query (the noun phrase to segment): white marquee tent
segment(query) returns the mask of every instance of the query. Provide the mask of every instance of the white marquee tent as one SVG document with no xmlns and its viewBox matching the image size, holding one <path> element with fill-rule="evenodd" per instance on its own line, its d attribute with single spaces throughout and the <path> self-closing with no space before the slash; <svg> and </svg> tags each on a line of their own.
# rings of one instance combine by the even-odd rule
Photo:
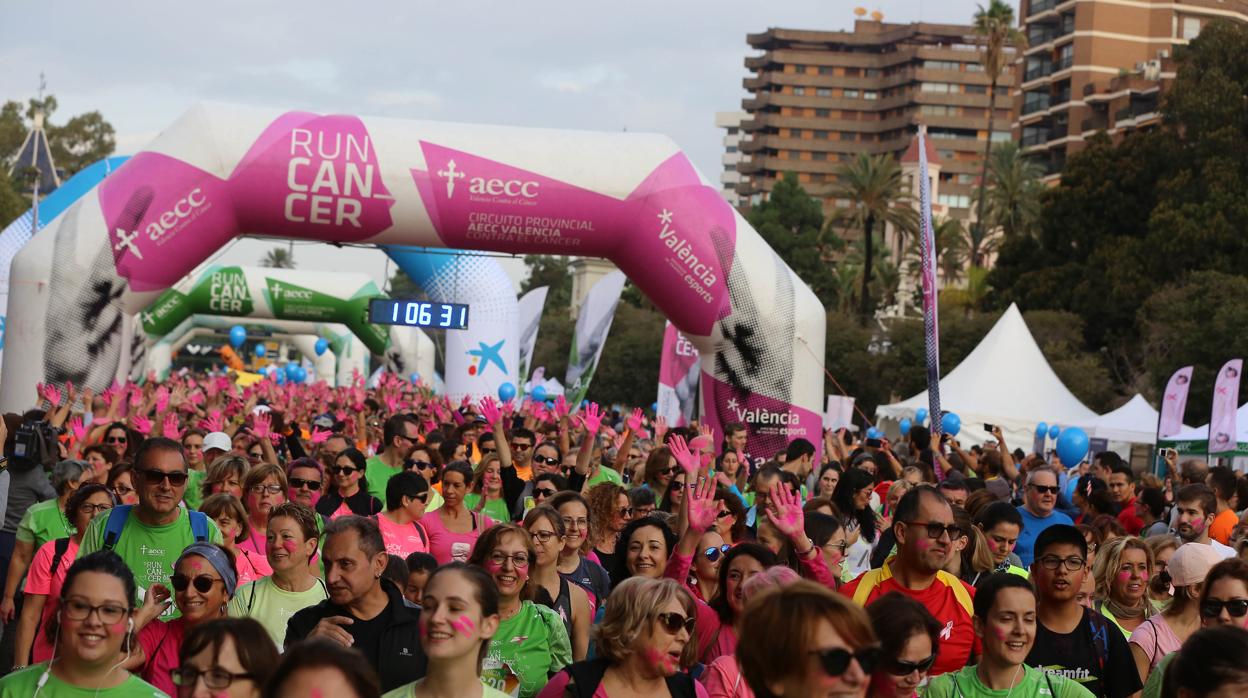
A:
<svg viewBox="0 0 1248 698">
<path fill-rule="evenodd" d="M 1090 438 L 1103 438 L 1111 441 L 1148 444 L 1155 443 L 1159 414 L 1142 395 L 1136 394 L 1124 405 L 1106 414 L 1088 421 L 1075 424 L 1087 432 Z"/>
<path fill-rule="evenodd" d="M 1026 325 L 1017 306 L 1012 304 L 976 348 L 955 368 L 943 377 L 940 385 L 942 410 L 956 413 L 961 419 L 962 429 L 958 437 L 963 444 L 976 443 L 989 437 L 983 427 L 986 422 L 1001 427 L 1008 447 L 1030 451 L 1037 424 L 1042 422 L 1064 426 L 1091 422 L 1098 416 L 1078 400 L 1054 373 Z M 876 416 L 889 433 L 897 434 L 897 424 L 902 417 L 914 419 L 917 408 L 928 407 L 928 391 L 924 392 L 898 403 L 877 407 Z"/>
</svg>

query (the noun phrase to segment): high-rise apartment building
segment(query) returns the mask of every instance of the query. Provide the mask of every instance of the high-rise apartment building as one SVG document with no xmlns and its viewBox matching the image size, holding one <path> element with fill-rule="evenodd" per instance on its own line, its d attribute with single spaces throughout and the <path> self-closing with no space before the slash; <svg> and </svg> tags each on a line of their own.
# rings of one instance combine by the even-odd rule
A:
<svg viewBox="0 0 1248 698">
<path fill-rule="evenodd" d="M 1238 0 L 1021 0 L 1020 19 L 1029 44 L 1017 66 L 1014 103 L 1018 116 L 1012 130 L 1027 154 L 1041 162 L 1052 176 L 1060 172 L 1068 156 L 1083 149 L 1085 141 L 1100 130 L 1115 136 L 1159 123 L 1159 96 L 1174 78 L 1173 50 L 1192 41 L 1207 23 L 1217 18 L 1248 22 L 1248 1 Z"/>
<path fill-rule="evenodd" d="M 721 168 L 720 175 L 721 191 L 726 200 L 735 207 L 741 205 L 743 198 L 737 190 L 737 186 L 741 181 L 741 175 L 738 169 L 738 164 L 749 159 L 742 154 L 740 147 L 743 140 L 748 140 L 739 127 L 748 115 L 740 110 L 730 112 L 716 112 L 715 117 L 715 127 L 725 130 L 722 140 L 724 151 L 721 157 Z"/>
<path fill-rule="evenodd" d="M 971 26 L 920 23 L 902 24 L 857 20 L 852 31 L 822 31 L 775 28 L 746 37 L 749 45 L 763 54 L 745 58 L 745 66 L 755 73 L 743 82 L 750 95 L 742 104 L 749 117 L 740 127 L 751 139 L 739 147 L 751 159 L 738 165 L 743 180 L 736 187 L 744 197 L 762 198 L 786 172 L 795 172 L 806 190 L 833 209 L 837 169 L 862 153 L 900 155 L 908 148 L 920 122 L 924 123 L 941 160 L 939 204 L 946 206 L 953 217 L 970 219 L 972 194 L 977 185 L 985 140 L 1008 141 L 1013 120 L 1013 71 L 1003 71 L 999 77 L 993 133 L 988 133 L 989 81 L 980 64 L 980 43 Z"/>
</svg>

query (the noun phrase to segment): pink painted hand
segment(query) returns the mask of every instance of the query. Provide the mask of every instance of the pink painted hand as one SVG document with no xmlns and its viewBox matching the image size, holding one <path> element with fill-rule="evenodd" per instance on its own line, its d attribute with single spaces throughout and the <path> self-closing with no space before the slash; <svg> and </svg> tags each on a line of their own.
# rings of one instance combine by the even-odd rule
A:
<svg viewBox="0 0 1248 698">
<path fill-rule="evenodd" d="M 59 407 L 62 399 L 61 391 L 54 385 L 50 384 L 40 384 L 38 388 L 42 397 L 49 402 L 51 408 Z"/>
<path fill-rule="evenodd" d="M 701 425 L 699 428 L 699 436 L 707 437 L 710 441 L 713 448 L 714 442 L 714 429 L 707 425 Z"/>
<path fill-rule="evenodd" d="M 272 417 L 269 412 L 261 412 L 253 416 L 252 434 L 259 439 L 264 439 L 268 437 L 271 432 Z"/>
<path fill-rule="evenodd" d="M 156 390 L 156 402 L 155 404 L 157 413 L 165 412 L 170 402 L 170 391 L 164 386 L 162 386 Z"/>
<path fill-rule="evenodd" d="M 162 426 L 162 435 L 167 438 L 178 440 L 181 438 L 182 434 L 178 417 L 175 413 L 171 413 L 166 416 Z"/>
<path fill-rule="evenodd" d="M 492 396 L 485 396 L 480 403 L 480 410 L 489 425 L 493 426 L 497 424 L 501 421 L 501 412 L 497 402 Z"/>
<path fill-rule="evenodd" d="M 768 518 L 777 529 L 791 540 L 801 540 L 805 538 L 804 525 L 804 515 L 801 504 L 800 494 L 792 491 L 786 486 L 778 482 L 771 489 L 767 511 Z"/>
<path fill-rule="evenodd" d="M 388 394 L 383 397 L 389 414 L 394 414 L 398 413 L 400 405 L 400 401 L 399 397 Z"/>
<path fill-rule="evenodd" d="M 76 442 L 80 444 L 84 441 L 87 433 L 87 428 L 83 421 L 82 417 L 76 417 L 70 421 L 70 429 Z"/>
<path fill-rule="evenodd" d="M 530 408 L 530 413 L 537 421 L 542 422 L 546 421 L 550 418 L 550 413 L 547 409 L 544 403 L 538 402 L 532 402 Z"/>
<path fill-rule="evenodd" d="M 310 439 L 312 444 L 320 444 L 326 442 L 332 434 L 332 430 L 324 430 L 314 427 L 311 433 L 311 437 Z"/>
<path fill-rule="evenodd" d="M 628 418 L 627 421 L 627 426 L 629 430 L 635 434 L 639 431 L 642 425 L 643 415 L 641 408 L 635 408 Z"/>
<path fill-rule="evenodd" d="M 560 395 L 556 397 L 554 404 L 554 414 L 557 419 L 561 419 L 569 414 L 569 407 L 564 395 Z"/>
<path fill-rule="evenodd" d="M 210 432 L 218 432 L 223 431 L 224 425 L 224 418 L 221 411 L 215 409 L 210 411 L 208 416 L 204 419 L 203 428 Z"/>
<path fill-rule="evenodd" d="M 688 509 L 687 516 L 689 527 L 700 535 L 714 524 L 718 510 L 718 505 L 715 499 L 715 482 L 701 477 L 693 491 L 687 494 Z"/>
<path fill-rule="evenodd" d="M 604 415 L 597 404 L 591 402 L 583 411 L 580 421 L 581 425 L 591 434 L 596 435 L 599 431 L 601 427 Z"/>
<path fill-rule="evenodd" d="M 662 443 L 664 437 L 668 429 L 668 424 L 666 418 L 663 416 L 658 416 L 654 422 L 655 432 L 655 441 L 658 443 Z"/>
<path fill-rule="evenodd" d="M 678 463 L 685 472 L 687 477 L 696 474 L 699 468 L 699 459 L 697 454 L 690 451 L 684 437 L 680 436 L 675 436 L 669 441 L 668 446 Z"/>
<path fill-rule="evenodd" d="M 152 421 L 145 416 L 140 414 L 132 417 L 131 421 L 134 429 L 145 436 L 150 435 L 153 427 Z"/>
</svg>

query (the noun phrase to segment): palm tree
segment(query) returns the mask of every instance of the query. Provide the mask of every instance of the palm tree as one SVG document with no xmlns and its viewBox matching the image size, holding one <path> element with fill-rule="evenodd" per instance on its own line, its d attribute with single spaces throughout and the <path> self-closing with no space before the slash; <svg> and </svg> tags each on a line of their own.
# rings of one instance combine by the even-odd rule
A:
<svg viewBox="0 0 1248 698">
<path fill-rule="evenodd" d="M 988 8 L 979 5 L 973 21 L 975 32 L 984 38 L 985 42 L 980 54 L 980 61 L 990 81 L 987 133 L 978 192 L 979 199 L 976 214 L 973 236 L 983 237 L 984 207 L 985 200 L 984 191 L 986 185 L 988 164 L 992 145 L 997 83 L 1001 72 L 1007 65 L 1007 61 L 1013 54 L 1007 54 L 1005 50 L 1011 44 L 1020 52 L 1026 48 L 1026 36 L 1015 25 L 1014 10 L 1005 0 L 989 0 Z"/>
<path fill-rule="evenodd" d="M 933 233 L 936 264 L 945 286 L 955 284 L 962 276 L 967 254 L 967 239 L 960 221 L 951 217 L 933 221 Z M 911 260 L 910 271 L 916 278 L 921 278 L 922 270 L 922 251 L 921 240 L 916 235 L 907 248 L 907 257 Z"/>
<path fill-rule="evenodd" d="M 292 254 L 287 248 L 279 247 L 275 247 L 267 252 L 261 262 L 261 266 L 270 268 L 289 269 L 294 269 L 296 265 Z"/>
<path fill-rule="evenodd" d="M 985 193 L 986 218 L 994 228 L 999 228 L 1005 238 L 1010 239 L 1020 235 L 1032 235 L 1040 215 L 1040 196 L 1045 188 L 1041 180 L 1042 171 L 1035 162 L 1022 156 L 1021 151 L 1017 144 L 1007 143 L 995 150 L 989 162 L 988 177 L 988 187 Z"/>
<path fill-rule="evenodd" d="M 878 225 L 882 231 L 884 225 L 892 223 L 903 235 L 915 228 L 917 217 L 913 208 L 909 205 L 911 197 L 906 180 L 897 161 L 889 155 L 883 154 L 872 156 L 863 152 L 853 161 L 839 168 L 837 175 L 837 185 L 832 197 L 850 201 L 850 206 L 837 212 L 838 219 L 844 221 L 846 227 L 861 230 L 862 234 L 864 260 L 859 311 L 861 324 L 866 325 L 870 312 L 870 283 L 875 260 L 874 253 L 875 233 Z"/>
</svg>

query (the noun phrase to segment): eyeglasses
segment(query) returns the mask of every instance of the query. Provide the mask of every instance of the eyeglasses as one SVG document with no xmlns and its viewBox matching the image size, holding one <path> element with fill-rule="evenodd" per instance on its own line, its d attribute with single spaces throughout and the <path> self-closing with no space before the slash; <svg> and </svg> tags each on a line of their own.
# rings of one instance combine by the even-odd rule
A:
<svg viewBox="0 0 1248 698">
<path fill-rule="evenodd" d="M 926 534 L 929 539 L 938 540 L 945 533 L 949 534 L 950 540 L 954 540 L 962 536 L 962 530 L 956 523 L 947 525 L 937 522 L 902 521 L 902 523 L 909 525 L 926 527 Z"/>
<path fill-rule="evenodd" d="M 680 471 L 680 469 L 677 465 L 676 467 L 669 467 L 657 470 L 657 475 L 670 475 Z"/>
<path fill-rule="evenodd" d="M 696 617 L 687 617 L 682 614 L 674 612 L 661 613 L 656 616 L 658 620 L 662 625 L 665 631 L 671 634 L 676 634 L 683 627 L 688 634 L 693 635 L 696 622 Z"/>
<path fill-rule="evenodd" d="M 282 493 L 282 486 L 275 484 L 270 485 L 255 485 L 250 488 L 250 492 L 257 495 L 265 495 L 263 494 L 276 495 Z"/>
<path fill-rule="evenodd" d="M 1045 486 L 1030 484 L 1028 487 L 1042 494 L 1048 494 L 1057 495 L 1059 491 L 1059 486 Z"/>
<path fill-rule="evenodd" d="M 349 476 L 354 473 L 359 471 L 359 469 L 354 467 L 333 466 L 328 470 L 335 475 L 345 475 Z"/>
<path fill-rule="evenodd" d="M 137 470 L 148 484 L 159 484 L 164 480 L 168 480 L 169 484 L 174 487 L 180 487 L 186 484 L 189 475 L 185 472 L 168 472 L 151 469 Z"/>
<path fill-rule="evenodd" d="M 718 511 L 715 518 L 721 519 L 733 516 L 733 513 L 729 510 L 724 510 Z"/>
<path fill-rule="evenodd" d="M 542 497 L 547 497 L 555 495 L 557 492 L 557 490 L 553 488 L 533 488 L 533 495 L 535 498 Z"/>
<path fill-rule="evenodd" d="M 118 623 L 129 613 L 130 609 L 120 605 L 108 604 L 96 606 L 75 598 L 60 600 L 65 614 L 70 620 L 79 621 L 85 621 L 92 613 L 96 612 L 100 622 L 106 625 L 112 625 Z"/>
<path fill-rule="evenodd" d="M 834 551 L 838 551 L 841 555 L 845 555 L 848 545 L 846 541 L 842 541 L 838 543 L 831 543 L 825 544 L 824 548 Z"/>
<path fill-rule="evenodd" d="M 911 662 L 898 659 L 895 659 L 890 662 L 887 670 L 891 674 L 897 676 L 906 676 L 917 671 L 921 674 L 926 673 L 930 670 L 937 658 L 936 653 L 932 655 L 918 662 Z"/>
<path fill-rule="evenodd" d="M 193 687 L 202 676 L 206 688 L 212 689 L 226 689 L 236 680 L 253 678 L 253 674 L 247 673 L 241 673 L 235 674 L 218 667 L 205 671 L 201 671 L 192 667 L 183 667 L 170 672 L 174 685 L 181 687 Z"/>
<path fill-rule="evenodd" d="M 499 551 L 495 551 L 488 556 L 488 560 L 494 565 L 501 568 L 507 561 L 511 561 L 513 567 L 519 569 L 528 567 L 530 562 L 528 552 L 517 553 L 510 555 Z"/>
<path fill-rule="evenodd" d="M 289 484 L 291 488 L 297 490 L 305 488 L 305 487 L 310 490 L 320 490 L 322 486 L 322 480 L 311 480 L 293 477 L 289 478 L 289 479 Z"/>
<path fill-rule="evenodd" d="M 119 437 L 105 437 L 105 443 L 109 443 L 113 444 L 120 443 L 127 443 L 127 437 L 123 436 Z"/>
<path fill-rule="evenodd" d="M 565 528 L 572 529 L 583 529 L 588 527 L 588 518 L 578 518 L 574 519 L 569 517 L 562 518 Z"/>
<path fill-rule="evenodd" d="M 432 463 L 427 461 L 410 461 L 410 468 L 418 470 L 425 470 L 430 469 L 434 467 Z"/>
<path fill-rule="evenodd" d="M 515 442 L 511 442 L 510 445 L 513 450 L 520 451 L 527 451 L 532 447 L 532 443 Z"/>
<path fill-rule="evenodd" d="M 135 492 L 134 488 L 129 487 L 124 485 L 116 485 L 113 487 L 113 491 L 117 496 L 118 498 L 122 498 L 129 494 Z"/>
<path fill-rule="evenodd" d="M 555 531 L 532 531 L 531 534 L 535 541 L 544 545 L 547 543 L 557 535 Z"/>
<path fill-rule="evenodd" d="M 631 517 L 634 511 L 632 507 L 623 507 L 618 510 L 618 516 L 627 518 Z"/>
<path fill-rule="evenodd" d="M 110 503 L 104 504 L 84 504 L 78 507 L 78 512 L 82 514 L 94 517 L 99 512 L 110 510 L 114 506 Z"/>
<path fill-rule="evenodd" d="M 1206 601 L 1200 605 L 1200 611 L 1201 615 L 1207 618 L 1214 618 L 1220 615 L 1224 607 L 1230 616 L 1237 618 L 1243 617 L 1248 614 L 1248 600 L 1244 599 L 1234 599 L 1229 601 L 1213 600 Z"/>
<path fill-rule="evenodd" d="M 852 660 L 856 660 L 865 674 L 871 674 L 879 662 L 882 654 L 881 649 L 876 646 L 868 646 L 855 653 L 842 648 L 836 648 L 821 650 L 814 650 L 810 652 L 818 657 L 821 666 L 826 674 L 831 677 L 841 676 L 847 671 Z"/>
<path fill-rule="evenodd" d="M 553 457 L 538 455 L 534 455 L 532 459 L 534 463 L 549 465 L 559 465 L 560 463 L 559 459 Z"/>
<path fill-rule="evenodd" d="M 175 573 L 170 577 L 170 581 L 173 587 L 176 592 L 185 592 L 187 588 L 193 584 L 194 588 L 200 593 L 204 594 L 208 593 L 216 582 L 220 582 L 224 583 L 222 579 L 206 575 L 198 575 L 192 578 L 179 573 Z"/>
<path fill-rule="evenodd" d="M 1086 561 L 1078 556 L 1074 556 L 1063 558 L 1053 555 L 1046 555 L 1037 560 L 1045 570 L 1057 570 L 1060 566 L 1064 565 L 1067 570 L 1073 572 L 1077 571 L 1085 567 Z"/>
<path fill-rule="evenodd" d="M 427 503 L 428 497 L 428 491 L 424 491 L 410 496 L 411 499 L 422 502 L 423 503 Z"/>
<path fill-rule="evenodd" d="M 720 557 L 726 554 L 731 550 L 732 546 L 728 544 L 724 544 L 717 547 L 711 547 L 707 548 L 703 551 L 703 555 L 712 563 L 718 561 Z"/>
</svg>

